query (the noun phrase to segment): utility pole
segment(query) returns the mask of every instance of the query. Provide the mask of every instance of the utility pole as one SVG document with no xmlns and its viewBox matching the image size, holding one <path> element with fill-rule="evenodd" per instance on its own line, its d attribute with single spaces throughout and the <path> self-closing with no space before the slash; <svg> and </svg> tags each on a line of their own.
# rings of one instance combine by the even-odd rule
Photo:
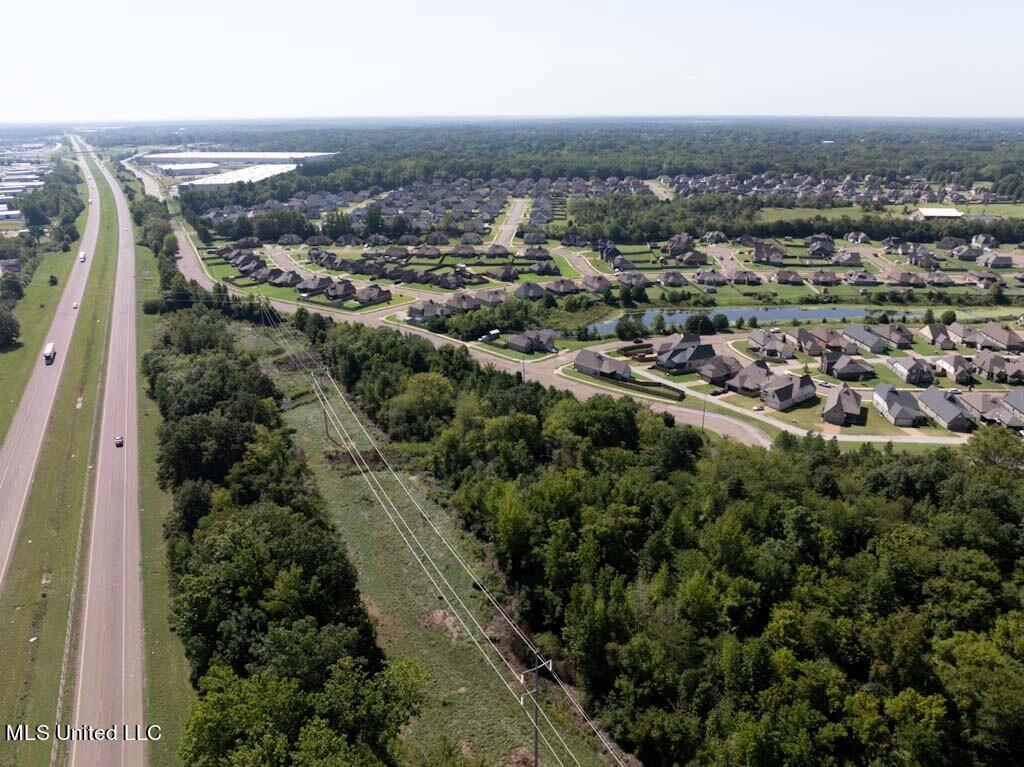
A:
<svg viewBox="0 0 1024 767">
<path fill-rule="evenodd" d="M 539 670 L 544 668 L 550 671 L 553 663 L 549 660 L 544 660 L 539 664 L 525 673 L 531 673 L 533 677 L 533 688 L 528 694 L 533 698 L 533 721 L 534 733 L 533 744 L 534 758 L 533 763 L 534 767 L 539 767 L 540 763 L 539 758 Z M 525 705 L 526 694 L 519 697 L 521 705 Z M 520 676 L 520 683 L 525 685 L 525 674 Z"/>
<path fill-rule="evenodd" d="M 703 405 L 702 409 L 701 432 L 704 433 L 705 425 L 705 421 L 707 401 L 707 397 L 706 395 L 702 397 L 702 401 Z"/>
</svg>

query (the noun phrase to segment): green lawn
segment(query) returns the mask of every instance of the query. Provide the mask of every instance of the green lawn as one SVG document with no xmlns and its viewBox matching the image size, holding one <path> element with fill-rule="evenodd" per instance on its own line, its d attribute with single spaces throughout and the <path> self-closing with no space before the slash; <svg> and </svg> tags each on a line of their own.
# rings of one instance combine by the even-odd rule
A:
<svg viewBox="0 0 1024 767">
<path fill-rule="evenodd" d="M 863 209 L 858 206 L 845 206 L 847 207 L 826 208 L 822 209 L 801 207 L 785 208 L 772 208 L 768 207 L 760 209 L 757 213 L 756 220 L 765 222 L 788 221 L 799 219 L 811 219 L 820 217 L 830 221 L 846 216 L 856 219 L 865 215 Z"/>
<path fill-rule="evenodd" d="M 5 436 L 34 367 L 40 362 L 40 354 L 66 283 L 80 248 L 80 239 L 70 246 L 69 252 L 50 252 L 43 256 L 22 298 L 15 304 L 14 313 L 20 325 L 20 337 L 17 345 L 0 353 L 0 443 Z M 76 227 L 80 234 L 84 232 L 87 215 L 86 209 L 76 218 Z M 79 194 L 84 202 L 88 197 L 86 187 L 83 183 L 78 185 Z M 48 278 L 52 274 L 58 278 L 58 286 L 50 286 Z"/>
<path fill-rule="evenodd" d="M 65 656 L 69 612 L 78 599 L 72 597 L 78 551 L 88 545 L 86 522 L 92 497 L 92 458 L 96 440 L 111 311 L 116 256 L 117 222 L 112 195 L 93 164 L 103 213 L 96 252 L 64 369 L 11 565 L 0 598 L 0 612 L 5 618 L 0 626 L 0 685 L 0 720 L 9 723 L 53 723 L 60 695 L 62 667 L 74 672 L 76 653 L 74 641 Z M 49 766 L 52 744 L 43 742 L 0 742 L 0 764 Z M 62 722 L 70 721 L 73 683 L 64 686 Z M 78 589 L 84 581 L 84 558 L 78 562 Z"/>
<path fill-rule="evenodd" d="M 443 603 L 358 473 L 345 464 L 332 465 L 325 457 L 325 451 L 339 452 L 339 445 L 325 437 L 322 410 L 311 398 L 300 374 L 282 374 L 271 366 L 269 356 L 262 357 L 285 394 L 294 397 L 295 406 L 284 417 L 294 432 L 296 447 L 304 450 L 331 517 L 344 536 L 347 552 L 357 570 L 363 600 L 376 625 L 378 641 L 389 656 L 419 659 L 432 674 L 421 715 L 401 730 L 402 745 L 412 753 L 421 753 L 444 737 L 461 744 L 464 749 L 487 764 L 505 764 L 512 751 L 532 743 L 530 723 L 524 711 L 458 627 L 451 633 L 444 622 L 452 622 Z M 491 612 L 483 597 L 389 472 L 374 472 L 414 532 L 482 625 L 490 624 Z M 503 587 L 495 572 L 485 563 L 485 550 L 469 535 L 461 532 L 447 510 L 431 502 L 426 488 L 403 472 L 400 477 L 420 503 L 425 513 L 500 600 Z M 597 755 L 598 743 L 545 685 L 542 704 L 583 765 L 597 767 L 606 763 Z M 337 403 L 341 421 L 354 432 L 355 447 L 364 451 L 370 448 L 355 420 Z"/>
</svg>

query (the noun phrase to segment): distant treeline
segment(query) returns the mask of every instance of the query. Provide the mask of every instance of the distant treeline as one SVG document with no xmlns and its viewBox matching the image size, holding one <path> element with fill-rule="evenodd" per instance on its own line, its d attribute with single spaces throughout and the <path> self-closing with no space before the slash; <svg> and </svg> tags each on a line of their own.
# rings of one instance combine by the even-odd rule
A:
<svg viewBox="0 0 1024 767">
<path fill-rule="evenodd" d="M 795 172 L 835 178 L 873 174 L 884 179 L 916 175 L 938 182 L 956 180 L 968 186 L 975 181 L 994 182 L 996 190 L 1015 198 L 1024 193 L 1024 157 L 1019 149 L 1024 123 L 1008 121 L 761 120 L 747 119 L 665 120 L 567 120 L 443 122 L 416 124 L 374 124 L 282 123 L 263 125 L 197 125 L 183 132 L 177 127 L 139 127 L 98 133 L 95 142 L 108 145 L 182 144 L 208 141 L 226 149 L 337 151 L 339 156 L 331 161 L 303 166 L 297 171 L 261 182 L 216 192 L 183 194 L 185 204 L 197 210 L 229 203 L 250 205 L 270 199 L 285 199 L 298 191 L 392 188 L 415 181 L 462 177 L 536 178 L 634 176 L 643 178 L 681 174 Z"/>
<path fill-rule="evenodd" d="M 559 221 L 544 228 L 551 236 L 560 237 L 567 233 L 579 234 L 588 240 L 603 239 L 622 244 L 634 244 L 664 240 L 678 232 L 686 231 L 698 237 L 708 231 L 722 231 L 732 237 L 746 234 L 763 237 L 803 237 L 823 231 L 839 239 L 852 230 L 863 231 L 876 241 L 892 235 L 913 242 L 933 242 L 948 236 L 970 239 L 974 234 L 991 233 L 1001 242 L 1014 243 L 1024 241 L 1024 218 L 1002 218 L 991 221 L 970 220 L 965 218 L 918 222 L 905 217 L 865 211 L 862 217 L 827 218 L 823 216 L 772 221 L 757 221 L 757 215 L 762 203 L 754 198 L 739 198 L 727 195 L 708 195 L 663 201 L 647 197 L 615 195 L 603 199 L 573 200 L 571 207 L 571 226 Z"/>
<path fill-rule="evenodd" d="M 81 174 L 75 166 L 68 163 L 58 162 L 50 173 L 43 177 L 43 186 L 35 190 L 16 197 L 12 206 L 21 211 L 28 227 L 50 227 L 50 236 L 54 243 L 66 251 L 79 236 L 75 223 L 76 219 L 85 207 L 85 203 L 81 198 L 77 186 L 83 180 Z"/>
</svg>

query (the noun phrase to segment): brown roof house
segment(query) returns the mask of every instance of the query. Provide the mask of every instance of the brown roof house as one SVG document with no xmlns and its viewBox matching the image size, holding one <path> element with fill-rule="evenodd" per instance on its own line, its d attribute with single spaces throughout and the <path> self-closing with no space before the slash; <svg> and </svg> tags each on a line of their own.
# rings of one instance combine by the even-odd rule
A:
<svg viewBox="0 0 1024 767">
<path fill-rule="evenodd" d="M 590 349 L 583 349 L 577 355 L 574 362 L 574 369 L 578 372 L 588 375 L 619 380 L 628 380 L 632 377 L 629 365 L 624 361 L 611 358 Z"/>
<path fill-rule="evenodd" d="M 528 330 L 509 336 L 506 341 L 506 347 L 524 354 L 531 354 L 535 352 L 552 352 L 556 350 L 555 344 L 556 334 L 550 330 Z"/>
<path fill-rule="evenodd" d="M 861 402 L 861 395 L 844 383 L 837 387 L 833 387 L 829 392 L 821 412 L 823 421 L 836 425 L 843 426 L 863 422 Z"/>
<path fill-rule="evenodd" d="M 821 355 L 819 368 L 821 372 L 843 381 L 853 380 L 857 381 L 876 376 L 874 369 L 863 359 L 845 354 L 837 350 L 825 350 Z"/>
<path fill-rule="evenodd" d="M 705 362 L 698 368 L 697 373 L 706 382 L 719 386 L 723 385 L 730 379 L 737 375 L 741 369 L 741 363 L 733 357 L 724 355 L 716 355 Z"/>
</svg>

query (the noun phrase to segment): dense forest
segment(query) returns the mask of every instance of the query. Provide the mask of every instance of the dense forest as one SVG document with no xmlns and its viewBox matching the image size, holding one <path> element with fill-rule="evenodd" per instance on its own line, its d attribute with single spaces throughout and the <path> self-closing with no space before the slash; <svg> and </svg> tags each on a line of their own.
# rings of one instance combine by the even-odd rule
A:
<svg viewBox="0 0 1024 767">
<path fill-rule="evenodd" d="M 303 166 L 297 172 L 219 192 L 188 192 L 186 203 L 198 210 L 230 202 L 249 205 L 269 199 L 286 199 L 297 191 L 393 188 L 415 181 L 457 177 L 508 178 L 635 176 L 648 179 L 663 174 L 798 172 L 834 178 L 872 174 L 882 177 L 923 176 L 933 181 L 991 181 L 998 191 L 1014 198 L 1024 192 L 1024 158 L 1019 149 L 1024 127 L 1019 121 L 1000 121 L 707 118 L 701 119 L 602 119 L 503 121 L 375 121 L 205 124 L 127 127 L 96 133 L 95 143 L 108 146 L 205 144 L 235 150 L 335 151 L 339 155 L 331 161 Z"/>
<path fill-rule="evenodd" d="M 1021 551 L 1024 540 L 1024 448 L 1010 431 L 984 428 L 963 448 L 908 455 L 869 446 L 845 454 L 823 438 L 781 436 L 771 450 L 702 441 L 700 435 L 625 399 L 598 396 L 585 401 L 475 364 L 461 347 L 434 348 L 423 339 L 302 314 L 295 321 L 412 469 L 430 471 L 467 527 L 490 545 L 520 603 L 520 618 L 563 672 L 575 678 L 616 738 L 647 765 L 1013 765 L 1024 759 L 1024 619 L 1021 609 Z"/>
<path fill-rule="evenodd" d="M 379 767 L 396 764 L 395 739 L 401 726 L 418 708 L 424 671 L 403 659 L 386 660 L 376 645 L 373 628 L 359 598 L 356 576 L 338 535 L 329 522 L 304 460 L 282 424 L 276 389 L 251 356 L 238 351 L 224 313 L 204 308 L 170 313 L 162 322 L 153 349 L 144 356 L 142 368 L 149 391 L 163 415 L 157 459 L 159 483 L 173 494 L 173 510 L 165 525 L 172 584 L 174 625 L 191 665 L 199 697 L 190 716 L 181 752 L 185 765 L 260 765 L 264 767 Z"/>
<path fill-rule="evenodd" d="M 675 199 L 667 201 L 641 196 L 614 195 L 600 199 L 572 200 L 570 209 L 572 224 L 554 223 L 545 228 L 550 237 L 561 238 L 567 233 L 578 234 L 589 240 L 603 239 L 622 244 L 632 244 L 665 240 L 677 232 L 686 231 L 698 236 L 708 231 L 723 231 L 733 237 L 743 234 L 765 237 L 802 237 L 822 231 L 840 239 L 849 231 L 863 231 L 877 241 L 893 235 L 909 242 L 935 242 L 947 236 L 969 239 L 979 233 L 992 233 L 1000 242 L 1013 243 L 1024 241 L 1024 218 L 1006 218 L 984 221 L 967 218 L 918 222 L 902 216 L 865 212 L 862 216 L 829 218 L 820 215 L 767 222 L 757 220 L 757 211 L 764 205 L 762 200 L 722 195 L 708 195 Z"/>
</svg>

